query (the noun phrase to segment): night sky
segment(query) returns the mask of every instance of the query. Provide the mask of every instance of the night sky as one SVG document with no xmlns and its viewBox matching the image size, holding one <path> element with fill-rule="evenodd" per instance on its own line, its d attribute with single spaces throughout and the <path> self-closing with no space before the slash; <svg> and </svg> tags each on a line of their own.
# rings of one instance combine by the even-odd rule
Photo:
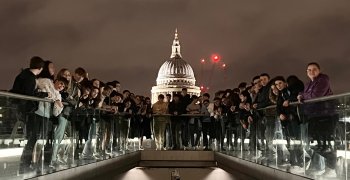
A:
<svg viewBox="0 0 350 180">
<path fill-rule="evenodd" d="M 120 80 L 123 89 L 129 89 L 137 94 L 150 95 L 151 86 L 155 85 L 158 71 L 163 62 L 169 59 L 175 28 L 178 28 L 182 56 L 194 68 L 198 86 L 200 82 L 207 84 L 211 81 L 210 91 L 236 87 L 240 81 L 250 82 L 253 76 L 265 72 L 273 76 L 281 75 L 286 76 L 293 74 L 306 81 L 306 63 L 313 61 L 319 62 L 323 72 L 330 76 L 333 90 L 336 94 L 350 91 L 349 75 L 350 59 L 350 1 L 311 0 L 303 1 L 277 1 L 193 0 L 106 0 L 27 1 L 0 0 L 0 56 L 2 64 L 0 68 L 0 89 L 9 90 L 15 78 L 22 68 L 28 67 L 30 57 L 36 55 L 55 62 L 56 72 L 64 66 L 72 71 L 80 66 L 88 70 L 90 78 L 97 78 L 103 81 Z M 226 69 L 215 67 L 208 61 L 212 53 L 220 54 L 223 62 L 227 65 Z M 200 65 L 201 58 L 207 59 L 207 64 Z"/>
</svg>

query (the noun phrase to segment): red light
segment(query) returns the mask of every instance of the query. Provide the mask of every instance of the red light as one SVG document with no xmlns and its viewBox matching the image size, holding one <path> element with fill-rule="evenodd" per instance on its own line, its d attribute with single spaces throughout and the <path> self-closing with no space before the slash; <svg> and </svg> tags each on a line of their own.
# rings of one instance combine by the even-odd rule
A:
<svg viewBox="0 0 350 180">
<path fill-rule="evenodd" d="M 222 64 L 222 67 L 225 68 L 226 66 L 226 64 Z"/>
<path fill-rule="evenodd" d="M 202 58 L 201 63 L 205 63 L 205 59 L 203 59 Z"/>
<path fill-rule="evenodd" d="M 204 86 L 201 86 L 200 89 L 204 89 Z"/>
<path fill-rule="evenodd" d="M 214 53 L 211 57 L 212 61 L 215 63 L 219 62 L 221 58 L 219 55 L 215 54 Z"/>
</svg>

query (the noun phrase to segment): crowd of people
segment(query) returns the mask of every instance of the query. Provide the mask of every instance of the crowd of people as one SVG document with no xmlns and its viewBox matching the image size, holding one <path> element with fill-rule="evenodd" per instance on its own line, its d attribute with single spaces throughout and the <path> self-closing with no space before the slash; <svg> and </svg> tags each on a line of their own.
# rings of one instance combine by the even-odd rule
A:
<svg viewBox="0 0 350 180">
<path fill-rule="evenodd" d="M 305 113 L 309 115 L 306 119 L 299 116 L 296 106 L 290 106 L 291 102 L 299 102 L 332 94 L 329 77 L 320 72 L 321 68 L 318 63 L 312 62 L 307 65 L 307 75 L 310 80 L 305 84 L 297 77 L 293 75 L 287 77 L 279 76 L 272 78 L 266 72 L 252 78 L 251 82 L 242 82 L 236 88 L 218 91 L 212 96 L 206 92 L 199 96 L 189 95 L 184 87 L 181 94 L 162 94 L 158 96 L 158 101 L 152 105 L 150 98 L 140 95 L 136 95 L 128 90 L 121 90 L 121 85 L 117 80 L 104 83 L 97 79 L 90 79 L 87 72 L 82 68 L 76 68 L 74 72 L 64 68 L 56 74 L 54 63 L 36 56 L 31 58 L 29 68 L 24 70 L 17 76 L 10 92 L 50 99 L 53 103 L 45 102 L 36 103 L 32 101 L 18 104 L 26 118 L 26 137 L 28 141 L 23 151 L 21 162 L 22 169 L 31 167 L 40 160 L 33 158 L 34 148 L 38 139 L 48 139 L 52 147 L 45 160 L 51 166 L 55 166 L 60 163 L 66 163 L 67 159 L 57 154 L 59 146 L 63 139 L 65 134 L 74 133 L 77 140 L 74 148 L 69 146 L 65 147 L 66 153 L 74 154 L 74 158 L 91 159 L 108 156 L 107 150 L 124 151 L 128 149 L 128 139 L 139 138 L 141 150 L 144 138 L 149 139 L 154 138 L 157 150 L 212 150 L 211 144 L 215 141 L 221 151 L 238 149 L 244 147 L 239 145 L 238 138 L 250 140 L 247 150 L 253 153 L 259 150 L 267 153 L 271 151 L 277 120 L 281 125 L 290 155 L 289 159 L 292 166 L 301 168 L 303 164 L 302 155 L 303 151 L 299 144 L 289 142 L 292 140 L 303 140 L 308 143 L 311 139 L 302 139 L 301 134 L 305 133 L 316 140 L 320 151 L 328 151 L 333 133 L 326 133 L 314 129 L 334 128 L 335 124 L 333 113 L 328 113 L 328 118 L 318 110 L 323 107 L 317 106 L 317 114 L 314 106 L 305 107 Z M 263 109 L 272 105 L 276 105 L 273 112 Z M 92 138 L 96 138 L 96 146 L 92 148 Z M 203 139 L 202 146 L 199 139 Z"/>
</svg>

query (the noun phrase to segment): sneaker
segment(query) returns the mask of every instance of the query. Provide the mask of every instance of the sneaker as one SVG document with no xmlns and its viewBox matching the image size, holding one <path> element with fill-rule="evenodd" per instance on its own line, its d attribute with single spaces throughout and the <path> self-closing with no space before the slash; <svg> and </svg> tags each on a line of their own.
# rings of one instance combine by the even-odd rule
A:
<svg viewBox="0 0 350 180">
<path fill-rule="evenodd" d="M 308 157 L 306 161 L 306 157 L 305 159 L 305 168 L 307 171 L 310 167 L 311 163 L 311 159 L 309 158 Z"/>
<path fill-rule="evenodd" d="M 49 165 L 50 168 L 55 168 L 59 166 L 60 165 L 56 162 L 58 161 L 51 161 Z"/>
<path fill-rule="evenodd" d="M 102 160 L 103 159 L 103 155 L 101 153 L 97 153 L 92 156 L 97 160 Z"/>
<path fill-rule="evenodd" d="M 304 168 L 303 168 L 299 166 L 291 166 L 290 169 L 290 173 L 295 174 L 304 174 L 305 172 Z"/>
<path fill-rule="evenodd" d="M 288 161 L 283 161 L 279 163 L 278 166 L 283 168 L 287 167 L 291 165 Z"/>
<path fill-rule="evenodd" d="M 336 174 L 341 175 L 343 174 L 344 170 L 344 158 L 343 157 L 339 157 L 337 158 L 336 167 Z"/>
<path fill-rule="evenodd" d="M 94 156 L 86 156 L 82 155 L 81 160 L 96 160 L 96 157 Z"/>
<path fill-rule="evenodd" d="M 334 169 L 328 168 L 327 167 L 325 171 L 322 175 L 322 177 L 327 178 L 336 178 L 337 176 L 336 170 Z"/>
<path fill-rule="evenodd" d="M 18 172 L 19 174 L 23 174 L 35 171 L 35 169 L 30 165 L 24 166 L 26 165 L 20 165 L 19 171 Z"/>
<path fill-rule="evenodd" d="M 316 176 L 320 176 L 324 174 L 325 173 L 325 169 L 321 170 L 316 170 L 311 172 L 310 175 L 315 177 Z"/>
<path fill-rule="evenodd" d="M 67 161 L 62 158 L 58 158 L 57 161 L 60 165 L 66 165 L 67 163 Z"/>
</svg>

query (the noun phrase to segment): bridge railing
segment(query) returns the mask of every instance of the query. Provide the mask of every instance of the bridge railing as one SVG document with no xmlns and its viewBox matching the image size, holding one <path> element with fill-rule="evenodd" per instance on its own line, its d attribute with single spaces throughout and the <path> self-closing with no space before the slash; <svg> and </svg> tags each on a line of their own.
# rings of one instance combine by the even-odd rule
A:
<svg viewBox="0 0 350 180">
<path fill-rule="evenodd" d="M 0 179 L 26 178 L 30 178 L 99 161 L 104 160 L 139 150 L 139 142 L 138 137 L 128 142 L 128 127 L 130 122 L 124 120 L 128 118 L 125 114 L 103 109 L 83 108 L 75 108 L 67 103 L 64 103 L 64 108 L 60 116 L 54 117 L 51 112 L 54 106 L 53 100 L 20 95 L 6 92 L 0 92 Z"/>
<path fill-rule="evenodd" d="M 269 167 L 312 178 L 324 178 L 347 179 L 348 175 L 349 144 L 350 100 L 350 93 L 335 95 L 306 101 L 302 103 L 291 103 L 287 113 L 287 119 L 283 121 L 277 116 L 276 107 L 272 106 L 252 112 L 254 116 L 253 121 L 243 128 L 238 113 L 226 114 L 209 118 L 201 114 L 184 114 L 176 116 L 169 114 L 146 117 L 133 117 L 129 114 L 116 112 L 110 109 L 99 109 L 79 108 L 75 110 L 66 103 L 62 114 L 56 118 L 46 118 L 41 115 L 52 110 L 52 100 L 19 95 L 6 92 L 0 92 L 0 163 L 4 165 L 0 169 L 0 178 L 24 177 L 28 178 L 111 158 L 142 149 L 156 149 L 153 140 L 146 139 L 140 144 L 139 124 L 146 121 L 152 129 L 153 117 L 163 117 L 169 120 L 164 143 L 165 149 L 175 149 L 173 139 L 177 139 L 178 146 L 175 150 L 214 150 Z M 41 103 L 46 103 L 41 113 L 36 112 L 36 107 Z M 177 134 L 172 134 L 171 130 L 178 123 Z M 199 142 L 195 142 L 198 137 Z M 154 134 L 152 130 L 152 139 Z"/>
<path fill-rule="evenodd" d="M 277 113 L 276 106 L 272 106 L 257 110 L 253 121 L 246 130 L 240 126 L 233 127 L 228 134 L 233 133 L 233 140 L 229 140 L 232 144 L 230 144 L 228 150 L 221 152 L 255 163 L 306 177 L 318 179 L 348 179 L 348 164 L 350 157 L 349 129 L 350 115 L 350 93 L 345 93 L 305 101 L 301 103 L 298 102 L 290 103 L 288 108 L 283 109 L 281 112 L 287 116 L 283 121 Z"/>
</svg>

